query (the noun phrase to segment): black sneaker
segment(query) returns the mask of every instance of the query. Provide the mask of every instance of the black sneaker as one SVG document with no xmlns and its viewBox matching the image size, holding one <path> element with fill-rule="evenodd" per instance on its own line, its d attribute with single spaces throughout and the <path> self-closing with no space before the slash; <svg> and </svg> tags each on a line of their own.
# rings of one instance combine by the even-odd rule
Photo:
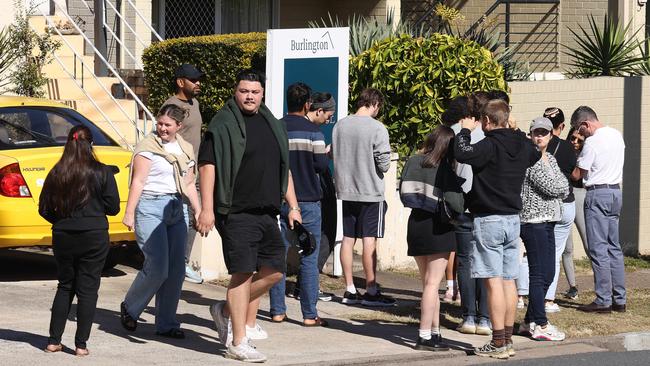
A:
<svg viewBox="0 0 650 366">
<path fill-rule="evenodd" d="M 286 294 L 287 297 L 294 298 L 298 300 L 300 299 L 300 288 L 298 287 L 296 287 L 292 290 L 294 291 L 287 291 Z"/>
<path fill-rule="evenodd" d="M 361 303 L 363 298 L 357 289 L 357 292 L 353 294 L 348 291 L 345 292 L 342 299 L 342 303 L 350 305 L 357 304 Z"/>
<path fill-rule="evenodd" d="M 448 344 L 444 342 L 440 334 L 432 334 L 430 339 L 427 340 L 419 337 L 417 342 L 414 348 L 416 350 L 441 351 L 447 351 L 450 349 Z"/>
<path fill-rule="evenodd" d="M 374 307 L 388 307 L 396 305 L 396 300 L 393 298 L 382 294 L 378 290 L 375 295 L 370 295 L 367 291 L 363 296 L 361 304 L 365 306 Z"/>
<path fill-rule="evenodd" d="M 565 293 L 564 292 L 564 297 L 570 299 L 577 299 L 578 297 L 578 291 L 577 287 L 573 286 Z"/>
<path fill-rule="evenodd" d="M 333 296 L 333 294 L 324 292 L 320 290 L 319 289 L 318 295 L 319 301 L 322 301 L 327 302 L 332 300 Z"/>
</svg>

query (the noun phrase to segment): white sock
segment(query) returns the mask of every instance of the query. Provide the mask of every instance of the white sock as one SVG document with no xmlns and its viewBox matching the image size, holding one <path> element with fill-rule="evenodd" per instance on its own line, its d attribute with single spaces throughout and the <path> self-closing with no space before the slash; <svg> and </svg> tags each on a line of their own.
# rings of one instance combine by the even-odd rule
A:
<svg viewBox="0 0 650 366">
<path fill-rule="evenodd" d="M 377 294 L 377 286 L 369 286 L 371 287 L 366 287 L 366 292 L 371 296 L 373 296 Z"/>
<path fill-rule="evenodd" d="M 454 282 L 456 281 L 452 280 L 447 280 L 447 291 L 452 290 L 453 290 L 454 286 Z"/>
<path fill-rule="evenodd" d="M 431 334 L 434 335 L 439 335 L 440 333 L 440 328 L 438 327 L 433 327 L 431 330 Z"/>
<path fill-rule="evenodd" d="M 345 287 L 347 288 L 346 289 L 349 293 L 354 294 L 357 292 L 356 289 L 357 288 L 353 285 L 349 285 Z"/>
<path fill-rule="evenodd" d="M 431 339 L 431 329 L 419 329 L 419 337 L 423 339 L 427 340 Z"/>
</svg>

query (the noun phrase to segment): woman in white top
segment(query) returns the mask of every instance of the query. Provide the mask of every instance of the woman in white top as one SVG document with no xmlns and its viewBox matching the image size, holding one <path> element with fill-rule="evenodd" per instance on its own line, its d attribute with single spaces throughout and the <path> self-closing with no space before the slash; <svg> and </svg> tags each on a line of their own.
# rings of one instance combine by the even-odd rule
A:
<svg viewBox="0 0 650 366">
<path fill-rule="evenodd" d="M 194 183 L 196 168 L 192 146 L 177 133 L 181 127 L 187 111 L 176 105 L 164 105 L 157 115 L 156 131 L 146 137 L 136 146 L 132 163 L 130 189 L 123 223 L 131 230 L 135 229 L 136 239 L 145 257 L 143 268 L 137 275 L 121 305 L 121 323 L 128 331 L 134 331 L 137 326 L 137 319 L 155 294 L 156 296 L 156 334 L 173 338 L 185 338 L 176 317 L 176 312 L 185 272 L 184 255 L 188 229 L 188 210 L 184 199 L 188 199 L 195 213 L 200 213 L 198 197 Z"/>
</svg>

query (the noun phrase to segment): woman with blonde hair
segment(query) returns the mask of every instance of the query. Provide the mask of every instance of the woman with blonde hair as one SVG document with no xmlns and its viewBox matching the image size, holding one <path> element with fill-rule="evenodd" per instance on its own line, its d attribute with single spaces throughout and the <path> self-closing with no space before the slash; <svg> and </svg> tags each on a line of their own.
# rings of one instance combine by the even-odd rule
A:
<svg viewBox="0 0 650 366">
<path fill-rule="evenodd" d="M 137 326 L 137 319 L 155 294 L 156 297 L 156 335 L 172 338 L 185 338 L 176 317 L 176 312 L 185 275 L 184 253 L 188 230 L 188 209 L 184 199 L 188 199 L 197 217 L 200 210 L 195 183 L 196 165 L 192 146 L 177 133 L 188 111 L 178 106 L 170 104 L 162 107 L 157 116 L 156 131 L 146 137 L 136 146 L 132 163 L 130 190 L 123 222 L 130 230 L 135 230 L 136 240 L 145 257 L 143 267 L 134 280 L 121 305 L 121 322 L 124 328 L 133 332 Z"/>
</svg>

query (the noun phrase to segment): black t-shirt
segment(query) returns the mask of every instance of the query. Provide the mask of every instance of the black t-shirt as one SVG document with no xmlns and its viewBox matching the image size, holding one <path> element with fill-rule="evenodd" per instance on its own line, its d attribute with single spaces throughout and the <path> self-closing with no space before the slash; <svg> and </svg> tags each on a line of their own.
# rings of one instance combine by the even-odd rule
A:
<svg viewBox="0 0 650 366">
<path fill-rule="evenodd" d="M 261 211 L 278 213 L 281 203 L 281 161 L 280 148 L 269 124 L 263 116 L 258 113 L 254 115 L 243 115 L 246 129 L 246 148 L 237 175 L 233 189 L 233 195 L 230 213 L 252 211 Z M 215 159 L 213 137 L 211 133 L 207 132 L 201 145 L 198 159 L 200 163 L 216 164 Z"/>
<path fill-rule="evenodd" d="M 547 151 L 553 155 L 557 161 L 559 167 L 570 183 L 571 183 L 571 174 L 576 166 L 576 155 L 574 150 L 570 143 L 556 136 L 553 136 L 548 145 Z M 569 184 L 569 194 L 563 202 L 568 203 L 575 201 L 571 184 Z"/>
</svg>

